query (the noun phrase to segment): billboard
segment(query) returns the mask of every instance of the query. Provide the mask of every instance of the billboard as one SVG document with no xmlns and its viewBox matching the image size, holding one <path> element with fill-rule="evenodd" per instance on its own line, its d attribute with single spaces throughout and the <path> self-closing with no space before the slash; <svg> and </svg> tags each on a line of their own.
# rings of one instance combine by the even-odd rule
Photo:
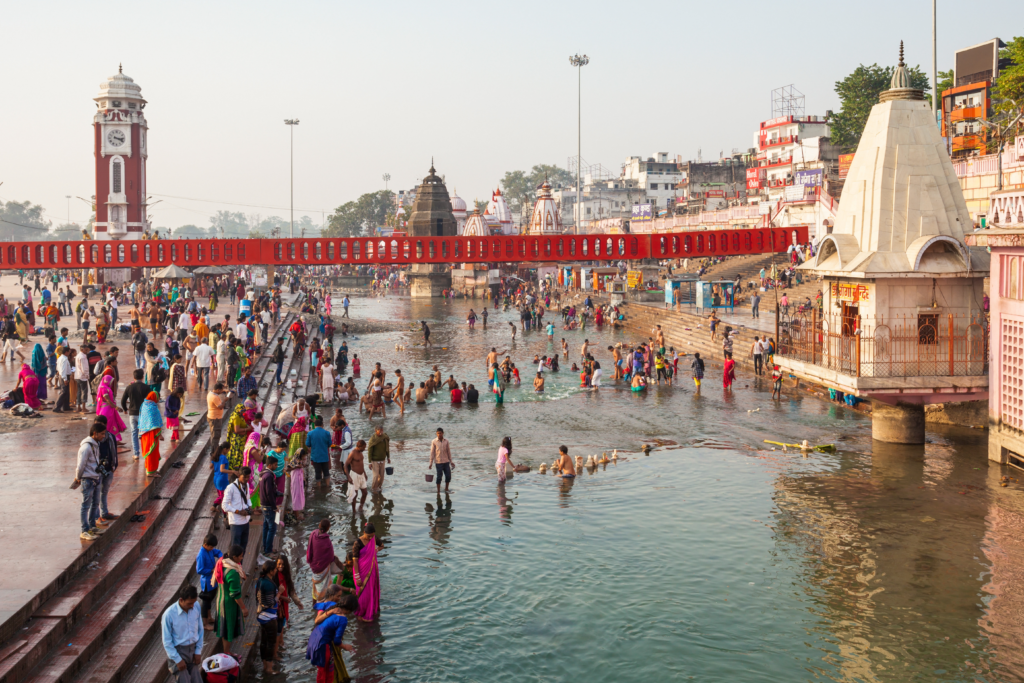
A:
<svg viewBox="0 0 1024 683">
<path fill-rule="evenodd" d="M 704 195 L 709 198 L 713 198 L 717 197 L 720 198 L 725 198 L 725 190 L 708 190 Z"/>
<path fill-rule="evenodd" d="M 746 178 L 748 181 L 753 179 L 754 180 L 758 179 L 759 169 L 755 167 L 753 168 L 746 168 Z"/>
<path fill-rule="evenodd" d="M 748 178 L 746 182 L 746 186 L 748 190 L 756 190 L 761 188 L 761 182 L 757 179 L 752 179 Z"/>
<path fill-rule="evenodd" d="M 784 197 L 786 201 L 799 201 L 804 199 L 805 189 L 802 185 L 786 186 L 784 192 Z"/>
<path fill-rule="evenodd" d="M 965 85 L 982 81 L 993 81 L 998 77 L 999 49 L 1002 41 L 997 38 L 971 47 L 956 51 L 954 68 L 955 86 Z"/>
<path fill-rule="evenodd" d="M 822 185 L 823 169 L 813 169 L 811 170 L 807 170 L 797 171 L 795 175 L 795 185 L 810 186 L 818 186 Z"/>
<path fill-rule="evenodd" d="M 633 204 L 632 209 L 631 222 L 647 222 L 652 221 L 652 205 L 648 203 L 649 204 Z"/>
<path fill-rule="evenodd" d="M 838 156 L 839 162 L 839 173 L 838 175 L 839 179 L 845 179 L 849 173 L 855 154 L 843 154 Z"/>
</svg>

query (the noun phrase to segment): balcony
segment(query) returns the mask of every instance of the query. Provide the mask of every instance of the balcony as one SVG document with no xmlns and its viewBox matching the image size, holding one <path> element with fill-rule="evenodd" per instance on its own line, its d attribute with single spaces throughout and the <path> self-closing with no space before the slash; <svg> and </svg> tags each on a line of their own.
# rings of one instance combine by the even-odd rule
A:
<svg viewBox="0 0 1024 683">
<path fill-rule="evenodd" d="M 793 136 L 786 136 L 778 138 L 773 138 L 763 139 L 761 142 L 762 149 L 787 144 L 794 144 L 798 142 L 799 136 L 791 135 Z"/>
<path fill-rule="evenodd" d="M 793 178 L 787 179 L 773 179 L 765 182 L 765 187 L 773 188 L 776 187 L 785 187 L 793 185 Z"/>
<path fill-rule="evenodd" d="M 952 110 L 949 114 L 949 122 L 955 122 L 984 118 L 983 109 L 981 106 L 975 106 L 973 107 L 966 107 Z"/>
<path fill-rule="evenodd" d="M 767 160 L 760 165 L 759 168 L 766 169 L 790 165 L 792 164 L 792 156 L 784 158 L 775 160 Z"/>
<path fill-rule="evenodd" d="M 984 136 L 980 134 L 968 134 L 961 136 L 954 136 L 952 140 L 952 151 L 958 151 L 975 149 L 979 149 L 983 148 L 985 143 Z"/>
</svg>

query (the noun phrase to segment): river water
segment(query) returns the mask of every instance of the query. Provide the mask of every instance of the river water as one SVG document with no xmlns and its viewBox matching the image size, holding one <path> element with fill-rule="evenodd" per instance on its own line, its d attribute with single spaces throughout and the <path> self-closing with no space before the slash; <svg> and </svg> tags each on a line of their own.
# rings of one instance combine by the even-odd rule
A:
<svg viewBox="0 0 1024 683">
<path fill-rule="evenodd" d="M 373 521 L 383 542 L 380 555 L 382 614 L 375 625 L 351 623 L 345 639 L 359 650 L 345 658 L 356 681 L 1024 681 L 1021 513 L 1019 484 L 999 487 L 1000 467 L 987 464 L 985 432 L 958 429 L 930 430 L 925 448 L 873 445 L 868 418 L 837 405 L 799 394 L 771 403 L 769 387 L 741 374 L 733 394 L 723 394 L 719 370 L 711 370 L 698 397 L 691 380 L 636 395 L 623 385 L 583 391 L 565 363 L 541 397 L 532 392 L 530 368 L 533 355 L 555 352 L 542 332 L 521 333 L 511 355 L 523 374 L 524 386 L 510 389 L 500 406 L 483 390 L 479 406 L 450 406 L 446 393 L 386 419 L 395 470 L 382 495 L 369 499 L 364 516 L 353 520 L 341 482 L 308 495 L 306 523 L 288 529 L 282 544 L 295 567 L 298 590 L 308 609 L 310 574 L 304 560 L 305 540 L 322 516 L 331 516 L 337 552 L 342 555 L 363 519 Z M 465 325 L 466 303 L 422 303 L 393 298 L 353 301 L 352 317 L 408 322 L 407 330 L 349 338 L 350 351 L 363 359 L 363 382 L 376 361 L 419 382 L 436 363 L 444 374 L 486 388 L 484 357 L 489 347 L 509 348 L 511 314 L 494 313 L 486 330 Z M 312 682 L 316 673 L 303 658 L 312 612 L 293 608 L 279 681 Z M 583 473 L 570 485 L 536 467 L 553 460 L 561 443 L 575 456 L 619 450 L 619 463 Z M 435 427 L 444 426 L 457 464 L 450 496 L 440 495 L 423 479 Z M 607 345 L 635 337 L 619 330 L 564 331 L 574 360 L 584 336 L 597 348 L 607 377 L 612 371 Z M 534 468 L 498 485 L 493 462 L 503 435 L 514 438 L 513 458 Z M 808 455 L 771 449 L 763 440 L 837 444 L 838 453 Z M 368 438 L 372 430 L 354 408 L 347 410 L 356 438 Z M 420 319 L 431 323 L 433 349 L 416 346 Z M 639 452 L 642 442 L 655 445 L 648 457 Z"/>
</svg>

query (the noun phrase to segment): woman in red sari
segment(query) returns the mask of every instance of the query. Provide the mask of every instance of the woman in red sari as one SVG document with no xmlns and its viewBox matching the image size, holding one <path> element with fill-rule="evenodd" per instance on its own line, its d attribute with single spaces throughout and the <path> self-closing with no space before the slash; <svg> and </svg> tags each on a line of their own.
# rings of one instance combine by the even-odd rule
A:
<svg viewBox="0 0 1024 683">
<path fill-rule="evenodd" d="M 140 410 L 139 427 L 141 454 L 145 461 L 146 474 L 150 477 L 159 477 L 159 464 L 160 456 L 159 443 L 162 431 L 163 423 L 158 404 L 159 398 L 155 392 L 150 392 L 144 402 Z"/>
<path fill-rule="evenodd" d="M 363 535 L 355 541 L 353 548 L 353 553 L 356 559 L 353 565 L 353 577 L 359 604 L 359 608 L 355 615 L 362 621 L 375 621 L 380 611 L 380 588 L 375 531 L 373 523 L 367 522 L 364 526 Z"/>
<path fill-rule="evenodd" d="M 27 404 L 34 410 L 38 410 L 43 406 L 38 396 L 39 381 L 37 375 L 27 363 L 23 363 L 15 389 L 21 388 L 24 396 L 23 401 Z"/>
<path fill-rule="evenodd" d="M 732 358 L 732 353 L 725 353 L 725 360 L 723 368 L 723 389 L 730 389 L 732 384 L 735 380 L 735 362 Z"/>
</svg>

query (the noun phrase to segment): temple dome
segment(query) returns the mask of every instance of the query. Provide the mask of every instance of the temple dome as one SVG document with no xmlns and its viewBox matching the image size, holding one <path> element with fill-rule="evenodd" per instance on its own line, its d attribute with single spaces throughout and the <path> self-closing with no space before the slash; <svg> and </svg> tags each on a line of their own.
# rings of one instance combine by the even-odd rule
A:
<svg viewBox="0 0 1024 683">
<path fill-rule="evenodd" d="M 467 212 L 467 204 L 462 198 L 457 195 L 457 190 L 453 194 L 451 199 L 452 207 L 453 212 Z"/>
<path fill-rule="evenodd" d="M 529 227 L 529 233 L 533 235 L 544 235 L 561 234 L 563 230 L 557 204 L 552 196 L 550 183 L 546 179 L 540 189 L 540 194 L 535 204 Z"/>
</svg>

